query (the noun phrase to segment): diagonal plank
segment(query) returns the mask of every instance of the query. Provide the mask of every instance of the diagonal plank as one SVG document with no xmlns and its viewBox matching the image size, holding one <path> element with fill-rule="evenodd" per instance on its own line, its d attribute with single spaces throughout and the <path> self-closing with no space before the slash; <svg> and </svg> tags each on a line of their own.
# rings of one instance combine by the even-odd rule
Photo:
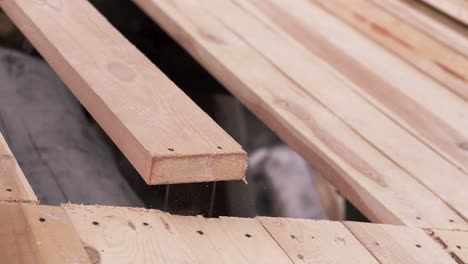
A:
<svg viewBox="0 0 468 264">
<path fill-rule="evenodd" d="M 76 232 L 63 209 L 59 207 L 42 206 L 26 204 L 8 203 L 0 203 L 0 248 L 2 263 L 15 264 L 43 263 L 54 264 L 73 263 L 80 264 L 91 263 Z"/>
<path fill-rule="evenodd" d="M 231 30 L 210 12 L 203 10 L 197 1 L 167 0 L 162 1 L 136 0 L 138 4 L 157 21 L 234 94 L 288 143 L 292 146 L 317 168 L 350 200 L 374 222 L 403 223 L 414 226 L 443 226 L 449 229 L 465 229 L 467 223 L 438 198 L 394 163 L 316 100 L 247 43 L 240 34 Z M 273 46 L 277 38 L 273 38 L 260 30 L 254 40 L 263 37 L 266 45 Z M 305 75 L 310 75 L 316 71 L 323 74 L 321 67 L 305 68 Z M 255 28 L 258 24 L 248 24 L 244 16 L 240 19 L 242 27 Z M 286 49 L 276 51 L 287 57 L 294 50 Z M 330 83 L 316 82 L 314 86 L 330 88 Z M 346 96 L 340 95 L 341 100 L 348 100 Z M 226 1 L 213 4 L 213 8 Z M 375 126 L 381 125 L 374 120 Z M 330 77 L 326 70 L 325 75 Z"/>
<path fill-rule="evenodd" d="M 339 0 L 335 1 L 313 0 L 335 16 L 339 17 L 377 42 L 397 54 L 408 62 L 450 89 L 464 99 L 468 101 L 468 73 L 462 69 L 468 69 L 468 58 L 460 54 L 443 44 L 406 23 L 400 19 L 386 12 L 374 4 L 369 0 L 355 0 L 349 1 Z"/>
<path fill-rule="evenodd" d="M 371 0 L 387 11 L 398 17 L 407 23 L 412 25 L 429 36 L 437 40 L 461 54 L 468 57 L 468 29 L 464 26 L 441 14 L 417 0 L 396 0 L 392 1 L 382 0 Z"/>
<path fill-rule="evenodd" d="M 67 213 L 80 236 L 88 252 L 92 258 L 94 263 L 110 263 L 114 264 L 125 263 L 197 263 L 193 257 L 190 250 L 184 243 L 172 223 L 170 222 L 169 215 L 156 210 L 148 210 L 137 208 L 95 206 L 63 205 Z"/>
<path fill-rule="evenodd" d="M 455 153 L 466 152 L 464 145 L 468 136 L 461 135 L 457 138 L 442 138 L 425 131 L 426 112 L 429 117 L 433 114 L 444 120 L 461 134 L 468 123 L 463 120 L 468 114 L 468 105 L 463 101 L 396 58 L 375 46 L 365 38 L 357 39 L 358 33 L 305 0 L 283 1 L 269 1 L 280 10 L 286 10 L 281 20 L 275 20 L 279 13 L 271 13 L 270 21 L 242 0 L 230 2 L 244 3 L 238 8 L 226 2 L 223 9 L 231 11 L 231 16 L 224 16 L 223 20 L 237 32 L 244 35 L 246 40 L 304 88 L 303 89 L 330 109 L 363 137 L 446 202 L 468 220 L 468 206 L 464 201 L 468 200 L 468 193 L 455 186 L 468 186 L 468 176 L 432 149 L 432 138 L 435 146 L 441 141 Z M 295 36 L 311 36 L 314 28 L 326 41 L 316 37 L 304 43 L 312 53 L 308 53 L 285 33 L 273 25 L 273 21 L 283 25 L 294 25 L 288 28 Z M 425 103 L 426 111 L 415 112 L 416 104 L 408 104 L 416 114 L 408 114 L 400 112 L 405 105 L 394 102 L 406 100 L 414 100 L 420 104 Z M 368 83 L 362 82 L 372 77 L 379 78 L 387 82 L 395 81 L 389 86 L 380 86 L 373 82 Z M 294 22 L 281 23 L 289 17 L 301 17 L 306 26 L 295 26 Z M 340 47 L 344 53 L 322 52 L 325 46 L 329 47 L 330 43 Z M 348 54 L 364 65 L 355 65 L 340 54 Z M 465 162 L 460 164 L 463 169 L 468 162 L 466 153 L 458 155 Z M 209 7 L 212 12 L 216 9 L 222 10 L 221 6 L 212 3 Z M 261 6 L 266 6 L 267 1 L 251 1 Z M 234 23 L 233 17 L 242 18 L 243 23 Z M 263 24 L 249 17 L 248 13 L 258 18 Z M 391 115 L 385 106 L 398 113 Z M 324 61 L 337 68 L 332 70 Z M 412 127 L 409 134 L 401 125 L 405 128 Z M 340 75 L 333 70 L 337 70 L 346 76 Z M 377 102 L 368 95 L 377 97 Z M 304 71 L 310 71 L 316 74 L 308 74 Z M 325 61 L 317 59 L 316 55 Z M 454 142 L 448 144 L 448 139 Z M 241 9 L 247 10 L 244 14 Z M 425 141 L 429 146 L 420 141 Z"/>
<path fill-rule="evenodd" d="M 318 221 L 298 219 L 274 218 L 265 218 L 263 217 L 258 219 L 295 263 L 332 263 L 336 264 L 343 263 L 379 263 L 366 249 L 346 228 L 342 223 L 338 222 Z"/>
<path fill-rule="evenodd" d="M 241 147 L 198 107 L 140 52 L 115 29 L 86 0 L 68 1 L 64 0 L 48 1 L 10 0 L 0 2 L 3 9 L 42 54 L 81 102 L 88 110 L 149 184 L 157 184 L 227 180 L 239 180 L 244 178 L 246 167 L 246 154 Z"/>
<path fill-rule="evenodd" d="M 0 135 L 0 202 L 3 201 L 27 202 L 38 203 L 37 198 L 14 157 L 1 133 Z"/>
<path fill-rule="evenodd" d="M 456 264 L 442 248 L 431 240 L 422 229 L 408 227 L 372 224 L 353 222 L 345 222 L 344 224 L 354 235 L 372 254 L 382 264 L 404 263 L 411 264 L 423 263 L 426 264 Z"/>
<path fill-rule="evenodd" d="M 446 0 L 442 1 L 438 0 L 420 0 L 435 8 L 449 16 L 468 26 L 468 1 L 464 0 Z"/>
<path fill-rule="evenodd" d="M 468 263 L 468 232 L 455 231 L 445 230 L 432 230 L 431 232 L 434 239 L 458 262 L 456 263 Z"/>
</svg>

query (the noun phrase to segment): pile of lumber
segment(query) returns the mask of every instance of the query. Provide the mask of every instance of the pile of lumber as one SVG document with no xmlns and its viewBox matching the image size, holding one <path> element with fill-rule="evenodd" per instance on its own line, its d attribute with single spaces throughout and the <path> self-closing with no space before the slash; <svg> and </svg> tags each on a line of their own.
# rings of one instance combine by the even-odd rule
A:
<svg viewBox="0 0 468 264">
<path fill-rule="evenodd" d="M 457 50 L 467 44 L 466 28 L 454 27 L 444 21 L 430 20 L 429 14 L 412 7 L 415 1 L 325 0 L 260 1 L 256 0 L 209 0 L 205 1 L 183 0 L 134 0 L 138 5 L 184 47 L 244 104 L 317 169 L 372 221 L 421 227 L 466 228 L 468 216 L 468 154 L 468 86 L 468 58 Z M 451 47 L 440 41 L 439 30 L 453 36 Z M 435 29 L 419 30 L 430 21 Z"/>
<path fill-rule="evenodd" d="M 160 25 L 245 105 L 300 154 L 364 214 L 375 224 L 326 222 L 273 218 L 242 219 L 236 218 L 209 219 L 175 216 L 162 212 L 131 208 L 67 205 L 60 207 L 36 205 L 37 199 L 2 136 L 0 143 L 0 252 L 6 252 L 8 263 L 196 263 L 350 263 L 468 263 L 468 43 L 466 21 L 468 8 L 465 1 L 423 1 L 460 21 L 456 22 L 415 0 L 203 0 L 133 0 Z M 244 150 L 115 29 L 85 0 L 3 0 L 0 4 L 4 11 L 28 38 L 139 172 L 148 184 L 163 184 L 244 179 L 247 165 Z"/>
</svg>

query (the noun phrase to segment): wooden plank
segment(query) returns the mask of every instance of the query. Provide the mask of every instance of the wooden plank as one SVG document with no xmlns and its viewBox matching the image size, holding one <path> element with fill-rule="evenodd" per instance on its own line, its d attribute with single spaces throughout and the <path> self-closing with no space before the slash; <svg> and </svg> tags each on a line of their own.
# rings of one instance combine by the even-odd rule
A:
<svg viewBox="0 0 468 264">
<path fill-rule="evenodd" d="M 454 259 L 460 264 L 468 263 L 468 232 L 457 231 L 443 230 L 432 230 L 432 235 L 436 242 L 440 244 L 452 257 Z"/>
<path fill-rule="evenodd" d="M 270 1 L 254 2 L 264 9 L 275 5 L 277 10 L 284 10 L 281 20 L 274 19 L 280 12 L 269 12 L 269 20 L 257 12 L 256 14 L 269 28 L 258 26 L 254 29 L 253 19 L 247 28 L 247 22 L 235 24 L 237 31 L 246 34 L 246 38 L 287 74 L 298 82 L 311 95 L 319 100 L 377 148 L 445 201 L 466 219 L 468 219 L 468 205 L 462 201 L 468 200 L 468 193 L 455 186 L 468 186 L 468 176 L 444 158 L 457 154 L 464 162 L 458 164 L 468 172 L 464 143 L 468 137 L 464 132 L 467 123 L 462 120 L 468 116 L 468 105 L 463 101 L 383 49 L 379 46 L 365 38 L 343 23 L 305 0 L 287 1 Z M 425 122 L 446 123 L 444 128 L 453 129 L 458 137 L 453 138 L 442 133 L 430 132 L 441 126 L 426 126 Z M 274 26 L 273 21 L 285 27 L 308 48 L 311 53 L 307 53 L 284 32 Z M 336 68 L 327 70 L 330 67 L 311 55 L 316 55 Z M 305 73 L 303 69 L 313 69 L 317 76 Z M 293 23 L 293 18 L 304 23 Z M 445 178 L 449 170 L 450 181 Z M 279 50 L 288 50 L 288 53 L 280 53 Z M 270 37 L 267 44 L 265 34 Z M 321 89 L 320 83 L 328 89 Z M 338 49 L 326 49 L 334 46 Z M 234 16 L 224 16 L 229 19 Z M 232 20 L 229 25 L 234 25 Z"/>
<path fill-rule="evenodd" d="M 468 1 L 464 0 L 446 0 L 442 1 L 438 0 L 421 0 L 424 2 L 428 4 L 456 20 L 463 23 L 468 26 Z"/>
<path fill-rule="evenodd" d="M 261 257 L 257 258 L 258 255 L 244 256 L 238 247 L 233 244 L 231 239 L 227 235 L 222 228 L 219 219 L 207 219 L 200 216 L 181 216 L 171 215 L 170 217 L 171 221 L 176 227 L 180 235 L 192 252 L 198 263 L 231 263 L 235 264 L 250 263 L 256 263 Z M 256 258 L 256 262 L 249 262 L 249 258 L 253 257 Z"/>
<path fill-rule="evenodd" d="M 0 202 L 5 201 L 25 202 L 38 203 L 37 198 L 13 155 L 0 132 Z"/>
<path fill-rule="evenodd" d="M 223 180 L 239 180 L 244 178 L 246 167 L 246 154 L 241 147 L 198 107 L 140 52 L 115 29 L 86 0 L 72 1 L 46 1 L 11 0 L 0 2 L 2 8 L 37 48 L 67 85 L 113 140 L 143 177 L 150 184 L 158 184 Z"/>
<path fill-rule="evenodd" d="M 354 235 L 372 254 L 382 264 L 404 263 L 411 264 L 421 263 L 430 264 L 455 263 L 442 248 L 429 238 L 423 230 L 415 228 L 400 226 L 381 225 L 351 222 L 346 222 L 345 225 Z"/>
<path fill-rule="evenodd" d="M 291 263 L 290 259 L 285 255 L 283 251 L 263 228 L 255 219 L 235 218 L 209 219 L 198 216 L 181 216 L 171 215 L 171 220 L 175 225 L 179 233 L 193 253 L 199 263 Z M 262 244 L 262 248 L 257 246 Z"/>
<path fill-rule="evenodd" d="M 268 231 L 277 241 L 295 263 L 351 263 L 379 263 L 351 233 L 340 222 L 318 221 L 297 219 L 275 218 L 262 218 L 258 219 Z"/>
<path fill-rule="evenodd" d="M 184 243 L 170 220 L 169 215 L 156 210 L 149 210 L 138 208 L 68 205 L 63 206 L 78 232 L 90 255 L 93 256 L 94 263 L 110 263 L 114 264 L 125 263 L 196 263 L 189 248 Z"/>
<path fill-rule="evenodd" d="M 401 19 L 417 28 L 431 37 L 436 39 L 460 53 L 468 57 L 468 28 L 437 12 L 427 6 L 416 0 L 395 0 L 391 1 L 385 0 L 371 0 L 374 2 Z"/>
<path fill-rule="evenodd" d="M 394 52 L 417 68 L 452 90 L 452 91 L 466 100 L 468 100 L 468 73 L 461 69 L 468 69 L 468 58 L 460 54 L 443 44 L 383 10 L 368 0 L 360 0 L 346 1 L 342 0 L 334 1 L 314 0 L 318 4 L 334 15 L 339 17 L 383 46 Z"/>
<path fill-rule="evenodd" d="M 222 217 L 219 221 L 220 226 L 230 239 L 232 244 L 238 248 L 240 252 L 246 259 L 248 263 L 293 263 L 286 253 L 281 248 L 263 227 L 257 219 L 226 217 Z"/>
<path fill-rule="evenodd" d="M 2 263 L 14 264 L 45 263 L 51 264 L 76 263 L 91 263 L 76 232 L 63 209 L 59 207 L 41 206 L 27 204 L 7 203 L 0 203 L 0 252 L 2 252 Z"/>
<path fill-rule="evenodd" d="M 457 228 L 464 229 L 467 225 L 460 217 L 438 198 L 366 141 L 347 125 L 316 100 L 303 91 L 300 87 L 245 42 L 240 35 L 230 30 L 211 14 L 200 8 L 200 2 L 185 0 L 168 1 L 138 0 L 135 2 L 163 27 L 237 97 L 288 143 L 316 168 L 368 217 L 374 222 L 399 223 L 422 227 L 435 226 L 443 226 L 449 229 Z M 269 45 L 275 41 L 265 37 Z M 309 75 L 313 71 L 309 68 L 304 68 Z M 347 96 L 339 96 L 344 100 L 348 100 Z M 278 53 L 289 54 L 289 50 Z"/>
</svg>

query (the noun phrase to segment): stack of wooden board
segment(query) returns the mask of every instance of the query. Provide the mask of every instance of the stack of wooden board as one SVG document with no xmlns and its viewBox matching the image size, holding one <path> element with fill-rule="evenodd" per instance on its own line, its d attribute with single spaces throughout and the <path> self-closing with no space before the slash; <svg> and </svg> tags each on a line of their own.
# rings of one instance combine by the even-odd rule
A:
<svg viewBox="0 0 468 264">
<path fill-rule="evenodd" d="M 337 1 L 305 0 L 282 1 L 278 0 L 209 0 L 205 1 L 183 0 L 134 0 L 137 4 L 183 46 L 242 102 L 315 167 L 372 221 L 421 227 L 458 228 L 466 229 L 468 216 L 468 154 L 468 115 L 466 70 L 468 64 L 467 57 L 395 16 L 368 0 Z M 348 24 L 346 20 L 352 20 L 353 25 L 373 37 L 368 37 Z"/>
<path fill-rule="evenodd" d="M 36 205 L 37 200 L 4 139 L 0 135 L 0 249 L 2 261 L 8 263 L 364 263 L 468 263 L 468 153 L 467 56 L 458 49 L 466 46 L 465 30 L 427 18 L 425 9 L 415 9 L 405 0 L 387 4 L 379 0 L 289 0 L 134 0 L 143 8 L 246 105 L 325 176 L 372 221 L 386 224 L 373 224 L 259 217 L 254 219 L 230 218 L 208 219 L 198 216 L 175 216 L 160 211 L 134 208 L 72 205 L 57 207 Z M 246 154 L 240 147 L 123 37 L 85 0 L 3 0 L 0 5 L 28 37 L 150 184 L 243 179 L 246 167 Z M 459 42 L 450 46 L 417 25 L 430 23 Z M 395 15 L 395 9 L 407 10 L 406 14 Z M 418 22 L 408 22 L 409 16 L 416 16 Z"/>
</svg>

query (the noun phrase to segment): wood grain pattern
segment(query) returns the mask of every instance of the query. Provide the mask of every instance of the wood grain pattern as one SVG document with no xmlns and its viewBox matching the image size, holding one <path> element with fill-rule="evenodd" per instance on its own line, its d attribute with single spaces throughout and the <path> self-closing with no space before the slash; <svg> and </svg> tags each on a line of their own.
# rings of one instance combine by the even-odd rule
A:
<svg viewBox="0 0 468 264">
<path fill-rule="evenodd" d="M 266 47 L 270 55 L 276 53 L 284 59 L 294 53 L 298 45 L 290 47 L 291 41 L 285 42 L 281 37 L 260 28 L 259 22 L 245 14 L 238 8 L 235 14 L 228 10 L 235 8 L 232 4 L 218 12 L 220 17 L 225 12 L 230 12 L 228 18 L 220 18 L 214 14 L 226 1 L 199 3 L 195 1 L 169 0 L 158 1 L 146 0 L 135 0 L 139 5 L 162 26 L 238 98 L 316 168 L 367 216 L 374 222 L 403 223 L 414 226 L 443 226 L 447 228 L 465 229 L 466 225 L 464 220 L 432 193 L 357 133 L 341 119 L 317 100 L 266 58 L 251 46 L 254 40 Z M 304 75 L 310 75 L 318 80 L 309 86 L 316 86 L 317 92 L 322 98 L 331 90 L 335 95 L 335 104 L 343 104 L 348 112 L 354 112 L 356 115 L 367 112 L 355 109 L 353 104 L 349 103 L 349 99 L 362 100 L 352 94 L 348 88 L 338 91 L 333 86 L 343 87 L 341 79 L 332 77 L 323 63 L 317 65 L 303 64 L 304 57 L 309 58 L 310 54 L 304 50 L 304 56 L 297 60 L 288 59 L 288 64 L 282 64 L 282 68 L 288 66 Z M 408 138 L 406 134 L 367 104 L 360 104 L 372 113 L 392 126 L 392 131 L 398 131 Z M 241 21 L 234 26 L 249 29 L 248 34 L 243 38 L 245 32 L 231 29 L 232 24 L 224 19 L 236 19 Z M 382 132 L 381 124 L 371 121 L 370 125 Z M 356 126 L 364 123 L 353 117 Z M 426 148 L 410 137 L 410 142 Z M 285 46 L 289 48 L 278 48 L 278 43 Z M 392 134 L 387 140 L 396 139 Z"/>
<path fill-rule="evenodd" d="M 408 62 L 450 89 L 458 95 L 468 101 L 468 73 L 462 69 L 468 69 L 468 58 L 460 54 L 443 44 L 383 10 L 368 0 L 334 1 L 314 0 L 321 6 L 334 15 L 342 19 L 357 29 L 363 32 L 370 38 L 397 54 Z"/>
<path fill-rule="evenodd" d="M 468 263 L 468 232 L 461 232 L 446 230 L 432 230 L 432 236 L 436 242 L 440 244 L 452 257 L 454 259 L 460 264 Z"/>
<path fill-rule="evenodd" d="M 434 10 L 417 0 L 395 0 L 391 1 L 385 0 L 371 0 L 374 2 L 401 19 L 417 28 L 431 37 L 438 40 L 459 53 L 467 57 L 468 57 L 468 30 L 465 26 L 458 23 Z"/>
<path fill-rule="evenodd" d="M 109 207 L 97 206 L 64 205 L 65 210 L 73 223 L 90 255 L 94 256 L 94 263 L 110 263 L 114 264 L 125 263 L 197 263 L 177 232 L 174 225 L 170 221 L 169 215 L 156 210 L 147 210 L 139 208 Z"/>
<path fill-rule="evenodd" d="M 158 184 L 223 180 L 239 180 L 244 178 L 246 167 L 246 154 L 237 143 L 200 109 L 155 66 L 114 28 L 85 0 L 72 1 L 60 0 L 51 1 L 37 0 L 10 0 L 0 2 L 2 8 L 37 48 L 67 85 L 113 140 L 149 184 Z"/>
<path fill-rule="evenodd" d="M 400 226 L 381 225 L 352 222 L 344 222 L 345 225 L 354 235 L 377 259 L 382 264 L 404 263 L 411 264 L 421 263 L 430 264 L 440 264 L 444 263 L 451 264 L 457 264 L 439 245 L 434 243 L 431 239 L 423 230 L 415 228 Z"/>
<path fill-rule="evenodd" d="M 286 252 L 295 263 L 331 263 L 335 264 L 342 263 L 379 263 L 347 229 L 341 222 L 316 221 L 299 219 L 273 218 L 259 218 L 259 220 L 277 242 Z"/>
<path fill-rule="evenodd" d="M 37 198 L 13 155 L 1 133 L 0 134 L 0 202 L 4 201 L 29 202 L 34 203 L 38 203 Z"/>
<path fill-rule="evenodd" d="M 442 1 L 438 0 L 421 0 L 424 2 L 453 18 L 463 23 L 468 26 L 468 1 L 464 0 L 446 0 Z"/>
<path fill-rule="evenodd" d="M 305 0 L 287 1 L 269 1 L 273 5 L 277 6 L 276 10 L 285 10 L 282 15 L 277 12 L 269 12 L 269 19 L 262 15 L 251 6 L 244 4 L 243 8 L 247 9 L 268 26 L 263 26 L 251 19 L 248 27 L 239 23 L 225 22 L 230 25 L 235 25 L 237 32 L 245 35 L 247 40 L 306 90 L 311 96 L 315 97 L 330 109 L 363 137 L 455 209 L 468 220 L 468 206 L 463 201 L 468 200 L 467 191 L 453 186 L 468 186 L 468 176 L 450 162 L 440 156 L 440 152 L 447 155 L 455 153 L 463 161 L 459 163 L 463 169 L 468 162 L 466 154 L 458 139 L 468 137 L 463 131 L 467 123 L 463 119 L 468 115 L 466 103 L 403 62 L 368 40 L 340 21 Z M 441 119 L 440 123 L 459 131 L 459 137 L 454 138 L 430 132 L 441 127 L 431 125 L 428 132 L 425 122 L 431 119 L 432 114 Z M 286 32 L 289 32 L 309 49 L 309 53 L 291 39 Z M 263 10 L 268 7 L 267 1 L 253 1 Z M 229 11 L 234 15 L 226 18 L 243 16 L 239 11 L 234 9 Z M 275 27 L 274 22 L 288 28 L 285 32 Z M 451 149 L 450 153 L 434 151 L 434 145 L 437 150 Z M 302 23 L 294 23 L 290 17 L 301 19 Z M 449 170 L 450 181 L 440 176 L 446 174 Z M 374 78 L 380 78 L 383 85 L 377 85 Z M 355 63 L 346 59 L 346 54 L 355 60 Z M 332 44 L 336 46 L 341 52 L 331 49 Z M 305 68 L 317 74 L 306 74 Z M 248 21 L 247 15 L 242 17 L 242 21 Z M 332 71 L 337 69 L 342 75 L 338 75 Z M 280 53 L 279 50 L 288 50 L 288 53 Z M 316 55 L 329 64 L 317 59 Z M 284 18 L 280 20 L 274 20 L 279 16 Z M 319 84 L 328 88 L 323 90 Z M 330 70 L 329 65 L 336 67 Z M 448 141 L 453 141 L 449 146 Z M 417 107 L 419 103 L 421 111 Z"/>
<path fill-rule="evenodd" d="M 15 264 L 26 264 L 45 263 L 56 264 L 71 263 L 80 264 L 91 263 L 76 232 L 63 209 L 59 207 L 42 206 L 26 204 L 6 203 L 0 203 L 0 248 L 2 263 Z"/>
<path fill-rule="evenodd" d="M 468 176 L 441 157 L 418 139 L 403 129 L 395 121 L 376 109 L 364 99 L 356 94 L 361 88 L 366 90 L 374 86 L 364 85 L 356 86 L 337 75 L 333 68 L 293 41 L 286 33 L 274 28 L 274 15 L 269 23 L 263 19 L 257 19 L 262 16 L 243 0 L 227 1 L 215 1 L 208 0 L 203 2 L 208 11 L 242 37 L 248 44 L 261 53 L 285 74 L 295 81 L 308 95 L 316 99 L 392 160 L 402 167 L 460 213 L 464 218 L 468 220 L 468 205 L 464 201 L 468 200 L 468 193 L 462 188 L 454 188 L 454 186 L 468 186 Z M 349 54 L 354 54 L 364 62 L 366 67 L 372 67 L 385 81 L 396 80 L 400 92 L 411 90 L 405 88 L 416 86 L 418 81 L 429 85 L 428 81 L 416 71 L 399 67 L 387 67 L 402 61 L 383 60 L 388 54 L 375 52 L 369 47 L 362 47 L 363 42 L 354 43 L 356 38 L 350 38 L 350 28 L 340 28 L 339 20 L 334 20 L 323 11 L 316 9 L 305 0 L 294 1 L 272 1 L 282 9 L 290 11 L 290 15 L 300 15 L 306 23 L 310 22 L 309 27 L 324 31 L 323 35 L 329 36 L 334 45 L 339 45 Z M 463 121 L 464 116 L 468 116 L 468 105 L 456 101 L 456 97 L 448 97 L 446 101 L 442 100 L 448 109 L 453 104 L 459 108 L 452 107 L 450 115 L 445 117 L 445 121 L 451 118 L 457 120 L 458 129 L 462 130 L 467 123 Z M 440 100 L 444 94 L 443 90 L 429 90 L 429 86 L 422 86 L 426 95 L 421 101 L 426 101 L 431 94 L 438 94 Z M 415 92 L 407 92 L 406 96 L 412 96 L 417 97 Z M 229 16 L 222 15 L 218 10 L 224 10 Z M 437 105 L 435 96 L 432 101 Z M 263 4 L 267 1 L 256 1 Z M 379 100 L 386 99 L 380 96 Z M 398 72 L 398 77 L 393 72 Z"/>
<path fill-rule="evenodd" d="M 189 216 L 183 217 L 175 215 L 171 215 L 170 220 L 176 227 L 180 235 L 192 252 L 198 263 L 229 263 L 236 264 L 257 263 L 256 261 L 263 258 L 258 254 L 245 256 L 226 234 L 221 225 L 219 219 L 207 219 L 200 216 Z"/>
<path fill-rule="evenodd" d="M 248 263 L 292 263 L 291 259 L 288 256 L 282 249 L 282 245 L 278 245 L 277 243 L 256 219 L 228 217 L 222 217 L 220 220 L 220 226 L 230 239 L 232 244 L 238 248 L 240 252 L 246 259 Z"/>
</svg>

